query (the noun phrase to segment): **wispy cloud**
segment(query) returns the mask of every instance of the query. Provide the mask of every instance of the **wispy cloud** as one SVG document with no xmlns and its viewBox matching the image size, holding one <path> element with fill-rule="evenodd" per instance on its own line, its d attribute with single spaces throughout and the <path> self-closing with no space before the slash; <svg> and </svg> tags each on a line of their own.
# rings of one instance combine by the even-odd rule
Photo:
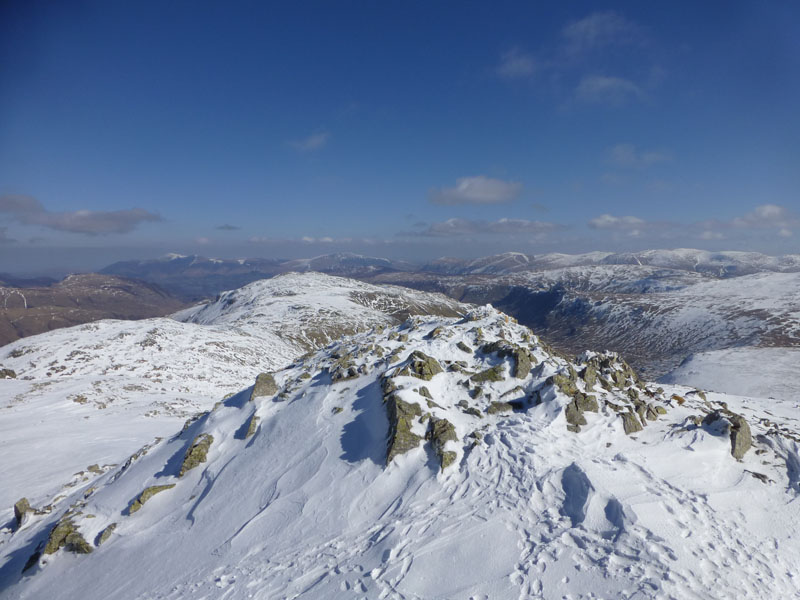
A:
<svg viewBox="0 0 800 600">
<path fill-rule="evenodd" d="M 6 213 L 14 220 L 25 225 L 39 225 L 54 230 L 91 235 L 119 233 L 128 233 L 144 222 L 155 222 L 163 220 L 160 216 L 139 208 L 114 211 L 94 211 L 84 210 L 65 212 L 52 212 L 45 209 L 38 200 L 29 196 L 15 195 L 0 196 L 0 213 Z"/>
<path fill-rule="evenodd" d="M 533 75 L 536 71 L 539 65 L 537 60 L 531 55 L 523 51 L 518 48 L 514 48 L 504 53 L 501 57 L 500 62 L 496 69 L 496 74 L 501 78 L 510 80 L 515 79 L 524 79 Z"/>
<path fill-rule="evenodd" d="M 0 244 L 12 244 L 17 242 L 17 240 L 12 238 L 8 237 L 7 233 L 8 227 L 0 227 Z"/>
<path fill-rule="evenodd" d="M 318 150 L 326 146 L 331 136 L 329 132 L 319 132 L 299 140 L 290 141 L 289 145 L 296 150 L 302 152 L 308 152 Z"/>
<path fill-rule="evenodd" d="M 645 94 L 641 87 L 632 81 L 621 77 L 598 75 L 588 75 L 581 79 L 576 88 L 576 98 L 584 103 L 599 104 L 611 106 L 621 106 L 633 100 L 639 100 L 644 98 Z"/>
<path fill-rule="evenodd" d="M 562 30 L 563 46 L 563 51 L 570 55 L 577 55 L 614 45 L 623 45 L 641 42 L 644 38 L 644 34 L 640 26 L 619 14 L 612 11 L 599 11 L 591 14 L 584 18 L 566 25 Z"/>
<path fill-rule="evenodd" d="M 216 227 L 217 230 L 226 231 L 236 231 L 241 229 L 241 227 L 228 224 L 223 224 Z"/>
<path fill-rule="evenodd" d="M 470 220 L 459 218 L 452 218 L 445 221 L 431 224 L 427 229 L 417 235 L 437 237 L 454 236 L 469 234 L 490 234 L 494 235 L 501 234 L 532 234 L 539 235 L 564 229 L 564 226 L 553 223 L 520 219 L 512 219 L 504 218 L 494 221 Z"/>
<path fill-rule="evenodd" d="M 518 197 L 522 190 L 522 184 L 517 182 L 509 182 L 480 175 L 478 176 L 458 178 L 454 187 L 433 189 L 430 193 L 430 201 L 435 204 L 446 205 L 489 205 L 509 202 Z"/>
<path fill-rule="evenodd" d="M 623 143 L 612 146 L 606 150 L 607 160 L 612 165 L 623 168 L 644 168 L 655 164 L 672 160 L 671 154 L 663 151 L 649 150 L 639 150 L 634 144 L 626 143 Z"/>
</svg>

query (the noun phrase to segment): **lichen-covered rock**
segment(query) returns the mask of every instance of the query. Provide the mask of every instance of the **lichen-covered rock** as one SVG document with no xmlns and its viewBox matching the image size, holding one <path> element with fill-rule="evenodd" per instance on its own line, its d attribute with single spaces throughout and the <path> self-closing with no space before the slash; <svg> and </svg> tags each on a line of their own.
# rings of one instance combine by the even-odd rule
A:
<svg viewBox="0 0 800 600">
<path fill-rule="evenodd" d="M 389 437 L 386 464 L 390 464 L 395 457 L 405 453 L 419 446 L 423 438 L 412 432 L 413 418 L 422 416 L 422 410 L 419 404 L 406 402 L 400 399 L 396 394 L 392 394 L 386 401 L 387 410 L 389 421 Z"/>
<path fill-rule="evenodd" d="M 599 412 L 599 406 L 596 397 L 593 395 L 587 395 L 579 392 L 574 396 L 574 400 L 578 408 L 583 412 Z"/>
<path fill-rule="evenodd" d="M 430 400 L 433 400 L 433 397 L 430 392 L 426 386 L 421 386 L 418 391 L 419 394 L 424 397 Z"/>
<path fill-rule="evenodd" d="M 0 368 L 0 379 L 14 379 L 18 376 L 14 370 L 6 368 L 2 368 L 1 370 Z"/>
<path fill-rule="evenodd" d="M 250 401 L 257 399 L 255 398 L 273 396 L 278 393 L 279 389 L 272 373 L 265 372 L 258 375 L 253 389 L 250 396 Z"/>
<path fill-rule="evenodd" d="M 591 390 L 597 381 L 597 370 L 594 364 L 590 363 L 581 371 L 580 375 L 586 385 L 586 390 Z"/>
<path fill-rule="evenodd" d="M 195 438 L 190 446 L 187 450 L 179 473 L 179 477 L 183 477 L 188 471 L 207 461 L 207 454 L 210 447 L 214 440 L 213 435 L 206 433 L 202 433 Z"/>
<path fill-rule="evenodd" d="M 744 418 L 740 415 L 732 413 L 728 416 L 731 424 L 730 436 L 731 446 L 731 453 L 734 458 L 741 460 L 752 445 L 752 439 L 750 427 Z"/>
<path fill-rule="evenodd" d="M 257 429 L 260 418 L 255 414 L 253 414 L 249 421 L 247 430 L 245 434 L 245 439 L 252 437 L 255 433 Z"/>
<path fill-rule="evenodd" d="M 155 485 L 144 489 L 131 504 L 129 508 L 129 514 L 132 514 L 136 512 L 151 498 L 157 494 L 172 488 L 177 484 L 166 484 L 164 485 Z"/>
<path fill-rule="evenodd" d="M 33 510 L 27 498 L 23 497 L 14 504 L 14 514 L 17 530 L 27 520 L 28 514 L 33 511 Z"/>
<path fill-rule="evenodd" d="M 51 531 L 43 551 L 44 554 L 52 554 L 63 548 L 71 552 L 83 554 L 87 554 L 92 552 L 92 547 L 83 537 L 77 529 L 71 518 L 62 518 Z"/>
<path fill-rule="evenodd" d="M 495 401 L 491 402 L 487 409 L 487 413 L 491 415 L 502 413 L 513 412 L 513 405 L 507 402 L 501 402 Z"/>
<path fill-rule="evenodd" d="M 580 392 L 574 380 L 567 376 L 560 374 L 556 374 L 551 376 L 545 381 L 545 385 L 555 385 L 563 393 L 569 396 L 574 396 Z"/>
<path fill-rule="evenodd" d="M 117 526 L 117 523 L 112 523 L 102 530 L 102 532 L 98 536 L 96 541 L 96 545 L 99 546 L 106 542 L 110 538 Z"/>
<path fill-rule="evenodd" d="M 643 430 L 643 427 L 637 415 L 632 412 L 629 411 L 621 413 L 621 415 L 623 422 L 623 426 L 625 433 L 629 435 Z"/>
<path fill-rule="evenodd" d="M 406 364 L 398 370 L 395 376 L 410 376 L 429 381 L 436 375 L 443 372 L 443 369 L 438 361 L 420 351 L 414 351 L 410 355 Z"/>
<path fill-rule="evenodd" d="M 496 382 L 504 380 L 504 372 L 503 365 L 497 365 L 471 376 L 471 380 L 476 383 L 491 382 Z"/>
<path fill-rule="evenodd" d="M 459 341 L 456 345 L 456 347 L 466 353 L 471 354 L 473 353 L 473 349 L 465 343 L 463 341 Z"/>
<path fill-rule="evenodd" d="M 457 442 L 458 438 L 453 424 L 446 419 L 431 419 L 430 438 L 434 449 L 440 460 L 441 470 L 443 471 L 457 459 L 457 452 L 445 449 L 445 445 L 450 441 Z"/>
<path fill-rule="evenodd" d="M 565 416 L 567 423 L 567 429 L 577 434 L 580 430 L 580 426 L 588 424 L 581 410 L 578 406 L 576 401 L 573 399 L 565 408 Z"/>
</svg>

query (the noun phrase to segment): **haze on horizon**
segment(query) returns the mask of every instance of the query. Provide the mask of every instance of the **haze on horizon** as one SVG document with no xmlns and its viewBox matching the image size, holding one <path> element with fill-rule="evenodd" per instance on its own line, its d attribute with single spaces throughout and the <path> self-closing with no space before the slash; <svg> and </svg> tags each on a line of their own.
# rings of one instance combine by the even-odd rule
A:
<svg viewBox="0 0 800 600">
<path fill-rule="evenodd" d="M 154 257 L 170 252 L 222 257 L 304 257 L 344 251 L 415 260 L 449 256 L 471 257 L 510 250 L 531 254 L 685 247 L 758 251 L 773 254 L 797 253 L 800 233 L 800 37 L 800 4 L 788 2 L 766 4 L 734 1 L 722 4 L 609 2 L 460 4 L 299 2 L 287 4 L 187 2 L 120 4 L 89 0 L 69 4 L 13 0 L 0 7 L 0 272 L 65 271 L 98 268 L 117 260 Z"/>
</svg>

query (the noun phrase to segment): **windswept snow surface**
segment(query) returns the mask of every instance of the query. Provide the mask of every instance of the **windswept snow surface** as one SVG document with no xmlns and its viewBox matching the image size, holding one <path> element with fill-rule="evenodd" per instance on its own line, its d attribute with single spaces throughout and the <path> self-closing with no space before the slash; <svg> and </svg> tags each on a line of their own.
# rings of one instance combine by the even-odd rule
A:
<svg viewBox="0 0 800 600">
<path fill-rule="evenodd" d="M 10 506 L 22 496 L 55 496 L 62 487 L 89 476 L 88 465 L 114 465 L 157 436 L 170 435 L 187 419 L 253 382 L 258 373 L 282 368 L 301 355 L 344 335 L 377 326 L 391 326 L 418 312 L 453 315 L 466 311 L 466 306 L 444 296 L 388 287 L 380 287 L 342 278 L 313 273 L 283 275 L 222 294 L 217 301 L 177 313 L 176 319 L 162 318 L 133 321 L 105 320 L 25 338 L 0 349 L 0 366 L 15 370 L 18 379 L 0 379 L 0 483 L 0 519 L 8 518 Z"/>
<path fill-rule="evenodd" d="M 800 483 L 796 415 L 769 416 L 760 404 L 711 393 L 706 401 L 690 389 L 669 386 L 664 393 L 641 383 L 594 389 L 600 412 L 588 412 L 580 433 L 567 432 L 564 408 L 572 399 L 547 381 L 554 373 L 572 379 L 581 390 L 590 391 L 569 363 L 502 314 L 487 308 L 472 313 L 468 319 L 415 318 L 391 330 L 375 329 L 338 342 L 276 374 L 279 394 L 251 399 L 248 387 L 183 431 L 154 445 L 125 463 L 70 489 L 64 499 L 31 498 L 34 507 L 53 501 L 52 513 L 29 518 L 18 532 L 4 532 L 0 549 L 0 594 L 9 599 L 61 598 L 244 599 L 312 598 L 481 599 L 574 598 L 797 598 L 800 568 Z M 457 438 L 442 447 L 455 453 L 455 462 L 442 470 L 432 442 L 423 442 L 387 465 L 387 376 L 400 399 L 452 424 Z M 74 524 L 94 549 L 89 556 L 60 551 L 33 559 L 23 577 L 23 567 L 70 505 Z M 739 411 L 751 425 L 755 447 L 737 462 L 723 423 L 699 426 L 693 419 L 723 405 Z M 666 411 L 636 435 L 627 436 L 616 410 L 633 397 L 632 389 Z M 422 351 L 446 369 L 426 382 L 403 373 L 413 351 Z M 534 358 L 532 369 L 513 375 L 514 362 L 481 345 L 493 342 L 527 348 Z M 202 433 L 214 436 L 206 460 L 181 478 L 178 473 L 188 448 Z M 147 486 L 175 484 L 132 514 L 130 504 Z M 474 394 L 476 375 L 495 366 L 500 374 Z M 353 365 L 361 375 L 333 381 L 342 363 Z M 430 418 L 411 422 L 410 433 L 424 436 Z M 492 402 L 517 400 L 516 410 L 491 411 Z M 101 546 L 98 535 L 114 522 L 116 529 Z M 246 435 L 253 416 L 260 418 L 251 438 Z M 433 400 L 423 398 L 423 384 Z"/>
</svg>

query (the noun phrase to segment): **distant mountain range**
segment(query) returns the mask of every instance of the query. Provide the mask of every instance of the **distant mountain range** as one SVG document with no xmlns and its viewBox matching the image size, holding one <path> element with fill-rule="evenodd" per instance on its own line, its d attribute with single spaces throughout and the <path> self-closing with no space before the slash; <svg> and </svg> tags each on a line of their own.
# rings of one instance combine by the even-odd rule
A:
<svg viewBox="0 0 800 600">
<path fill-rule="evenodd" d="M 443 275 L 506 275 L 583 266 L 638 265 L 700 273 L 723 278 L 763 272 L 800 272 L 800 255 L 773 257 L 757 253 L 732 251 L 716 252 L 688 249 L 652 250 L 634 253 L 595 252 L 583 254 L 553 254 L 533 255 L 511 252 L 471 260 L 444 258 L 418 265 L 407 262 L 347 253 L 339 253 L 304 259 L 285 260 L 275 259 L 222 259 L 170 254 L 159 259 L 117 262 L 100 272 L 157 283 L 174 294 L 187 300 L 197 300 L 213 296 L 224 290 L 235 289 L 252 281 L 291 271 L 314 271 L 340 276 L 367 279 L 391 273 L 421 273 Z"/>
</svg>

